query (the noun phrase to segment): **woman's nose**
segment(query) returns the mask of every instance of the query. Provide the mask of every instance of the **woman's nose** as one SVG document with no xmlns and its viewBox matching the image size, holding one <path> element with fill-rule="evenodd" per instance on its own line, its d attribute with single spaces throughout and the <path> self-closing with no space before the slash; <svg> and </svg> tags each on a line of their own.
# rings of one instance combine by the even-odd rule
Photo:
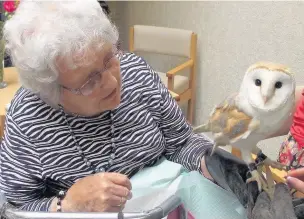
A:
<svg viewBox="0 0 304 219">
<path fill-rule="evenodd" d="M 102 90 L 112 90 L 116 87 L 117 81 L 116 79 L 111 72 L 112 71 L 105 71 L 103 76 L 101 82 L 100 86 Z"/>
</svg>

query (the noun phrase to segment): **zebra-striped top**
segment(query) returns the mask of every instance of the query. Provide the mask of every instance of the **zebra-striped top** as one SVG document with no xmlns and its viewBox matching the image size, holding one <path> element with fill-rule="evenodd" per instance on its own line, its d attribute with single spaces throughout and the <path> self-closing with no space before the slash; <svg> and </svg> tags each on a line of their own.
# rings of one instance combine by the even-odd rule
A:
<svg viewBox="0 0 304 219">
<path fill-rule="evenodd" d="M 187 122 L 180 109 L 158 76 L 142 58 L 130 53 L 125 53 L 120 59 L 121 66 L 122 84 L 121 103 L 116 109 L 104 112 L 99 115 L 90 117 L 73 116 L 52 108 L 35 95 L 22 88 L 18 91 L 12 102 L 7 114 L 5 134 L 1 146 L 0 188 L 5 194 L 8 201 L 22 209 L 33 211 L 47 211 L 54 196 L 61 189 L 68 189 L 76 180 L 95 172 L 85 164 L 90 161 L 95 167 L 126 174 L 131 177 L 143 167 L 153 165 L 162 155 L 172 161 L 180 163 L 189 170 L 200 170 L 200 161 L 206 149 L 211 147 L 211 143 L 208 139 L 201 135 L 194 134 L 191 127 Z M 85 157 L 81 156 L 69 129 L 68 122 Z"/>
</svg>

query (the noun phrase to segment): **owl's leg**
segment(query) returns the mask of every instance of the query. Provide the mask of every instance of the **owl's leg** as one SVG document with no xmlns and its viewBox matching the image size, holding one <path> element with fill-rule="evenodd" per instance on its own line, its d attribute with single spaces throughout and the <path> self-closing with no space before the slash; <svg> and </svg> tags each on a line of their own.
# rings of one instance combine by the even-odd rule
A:
<svg viewBox="0 0 304 219">
<path fill-rule="evenodd" d="M 268 189 L 266 180 L 265 179 L 262 174 L 258 169 L 255 162 L 254 161 L 251 156 L 251 151 L 245 150 L 241 150 L 242 154 L 242 156 L 243 160 L 247 163 L 249 170 L 249 171 L 251 175 L 246 181 L 246 183 L 253 182 L 251 181 L 256 181 L 258 185 L 258 188 L 261 193 L 262 189 L 264 189 L 262 190 Z"/>
<path fill-rule="evenodd" d="M 265 177 L 264 178 L 263 173 L 257 170 L 251 172 L 252 176 L 251 178 L 247 179 L 247 183 L 254 181 L 257 181 L 259 190 L 260 193 L 262 190 L 266 192 L 271 200 L 273 200 L 275 189 L 275 185 L 273 180 L 271 171 L 269 168 L 269 166 L 265 166 L 266 172 L 266 180 Z"/>
<path fill-rule="evenodd" d="M 262 168 L 264 165 L 266 172 L 265 170 L 266 175 L 267 187 L 263 188 L 263 189 L 269 196 L 271 200 L 273 199 L 274 195 L 275 185 L 271 170 L 270 170 L 269 166 L 273 166 L 270 164 L 275 164 L 274 167 L 275 169 L 278 165 L 276 163 L 270 159 L 264 154 L 262 152 L 257 146 L 254 151 L 252 152 L 257 154 L 257 157 L 255 161 L 258 167 L 256 168 L 260 168 L 262 173 Z"/>
<path fill-rule="evenodd" d="M 267 191 L 268 191 L 268 186 L 266 181 L 261 172 L 257 170 L 258 169 L 251 167 L 256 164 L 252 163 L 248 165 L 250 169 L 250 171 L 249 169 L 251 175 L 246 181 L 246 183 L 251 183 L 249 182 L 255 181 L 257 182 L 259 191 L 261 192 L 262 190 Z"/>
<path fill-rule="evenodd" d="M 271 201 L 272 199 L 273 201 L 275 189 L 275 184 L 273 179 L 271 170 L 270 170 L 269 166 L 265 165 L 266 174 L 267 186 L 267 190 L 264 191 L 269 195 Z"/>
</svg>

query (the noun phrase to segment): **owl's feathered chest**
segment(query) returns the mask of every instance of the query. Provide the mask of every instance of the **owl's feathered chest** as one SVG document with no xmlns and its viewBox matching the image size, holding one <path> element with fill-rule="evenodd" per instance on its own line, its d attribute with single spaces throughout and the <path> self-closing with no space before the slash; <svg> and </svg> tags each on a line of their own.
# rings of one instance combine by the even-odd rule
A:
<svg viewBox="0 0 304 219">
<path fill-rule="evenodd" d="M 264 134 L 267 136 L 272 134 L 276 132 L 289 117 L 292 116 L 292 111 L 294 106 L 294 102 L 295 102 L 294 98 L 289 98 L 284 105 L 283 105 L 275 110 L 271 111 L 260 110 L 255 108 L 250 105 L 248 101 L 238 101 L 236 105 L 239 110 L 243 112 L 250 117 L 260 122 L 259 127 L 255 132 L 260 134 Z"/>
</svg>

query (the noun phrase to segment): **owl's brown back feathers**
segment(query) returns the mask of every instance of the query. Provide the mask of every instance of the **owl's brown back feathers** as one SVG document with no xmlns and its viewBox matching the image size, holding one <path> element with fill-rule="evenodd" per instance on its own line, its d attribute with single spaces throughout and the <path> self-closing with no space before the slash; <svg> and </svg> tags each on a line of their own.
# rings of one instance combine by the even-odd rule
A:
<svg viewBox="0 0 304 219">
<path fill-rule="evenodd" d="M 238 109 L 234 103 L 233 98 L 235 97 L 228 97 L 223 103 L 216 107 L 215 108 L 210 116 L 209 121 L 209 127 L 211 132 L 216 133 L 222 133 L 226 136 L 231 140 L 235 139 L 240 137 L 248 131 L 252 118 L 243 112 Z"/>
</svg>

